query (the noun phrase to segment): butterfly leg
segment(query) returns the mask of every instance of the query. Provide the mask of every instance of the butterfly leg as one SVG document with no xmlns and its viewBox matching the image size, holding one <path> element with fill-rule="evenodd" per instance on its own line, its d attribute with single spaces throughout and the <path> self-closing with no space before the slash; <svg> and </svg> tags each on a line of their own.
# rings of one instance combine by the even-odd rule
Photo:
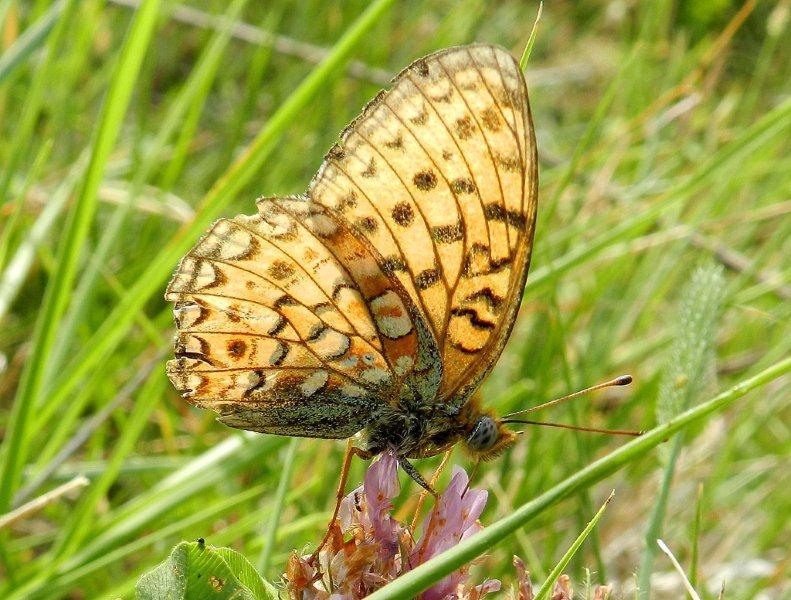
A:
<svg viewBox="0 0 791 600">
<path fill-rule="evenodd" d="M 430 486 L 434 487 L 437 483 L 447 464 L 451 456 L 453 450 L 446 450 L 440 464 L 435 471 L 430 481 Z M 427 490 L 421 490 L 411 524 L 411 529 L 414 533 L 417 527 L 418 520 L 422 511 L 423 505 L 428 494 Z"/>
<path fill-rule="evenodd" d="M 413 465 L 403 456 L 398 456 L 397 458 L 399 466 L 416 482 L 435 498 L 437 498 L 438 494 Z"/>
<path fill-rule="evenodd" d="M 352 459 L 355 455 L 365 460 L 372 458 L 372 453 L 362 449 L 353 445 L 353 439 L 349 438 L 347 445 L 339 483 L 336 495 L 336 502 L 333 514 L 328 526 L 327 531 L 320 543 L 309 559 L 311 563 L 316 562 L 319 553 L 331 536 L 333 525 L 338 517 L 340 506 L 345 494 L 345 490 Z"/>
</svg>

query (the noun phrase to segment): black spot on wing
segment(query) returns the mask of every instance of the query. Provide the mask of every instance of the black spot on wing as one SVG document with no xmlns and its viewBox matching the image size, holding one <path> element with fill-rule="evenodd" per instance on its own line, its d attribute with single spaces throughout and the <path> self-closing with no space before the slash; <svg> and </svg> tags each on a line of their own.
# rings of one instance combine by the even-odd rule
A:
<svg viewBox="0 0 791 600">
<path fill-rule="evenodd" d="M 490 321 L 480 318 L 477 311 L 475 309 L 467 308 L 460 308 L 456 307 L 451 311 L 451 315 L 456 317 L 467 318 L 472 326 L 477 329 L 490 331 L 496 329 L 496 324 Z"/>
<path fill-rule="evenodd" d="M 456 194 L 471 194 L 476 191 L 476 187 L 472 180 L 468 178 L 458 178 L 451 181 L 450 186 L 452 191 Z"/>
<path fill-rule="evenodd" d="M 390 256 L 383 259 L 382 267 L 382 271 L 387 275 L 392 275 L 396 272 L 407 272 L 407 267 L 403 259 L 397 256 Z"/>
<path fill-rule="evenodd" d="M 460 221 L 452 225 L 436 226 L 432 228 L 431 233 L 433 240 L 438 243 L 452 243 L 463 239 L 464 227 L 462 222 Z"/>
<path fill-rule="evenodd" d="M 414 211 L 408 202 L 399 202 L 392 208 L 391 215 L 393 219 L 399 226 L 406 227 L 412 224 L 414 217 Z"/>
<path fill-rule="evenodd" d="M 436 174 L 430 169 L 426 169 L 415 174 L 413 178 L 413 182 L 418 189 L 422 191 L 429 191 L 435 188 L 438 180 Z"/>
<path fill-rule="evenodd" d="M 376 162 L 374 157 L 372 156 L 366 169 L 360 173 L 363 178 L 371 178 L 375 176 L 377 172 L 377 167 Z"/>
<path fill-rule="evenodd" d="M 505 299 L 494 293 L 490 287 L 485 287 L 464 298 L 464 302 L 474 302 L 478 300 L 484 300 L 493 312 L 497 313 L 504 303 Z"/>
<path fill-rule="evenodd" d="M 418 274 L 415 279 L 415 283 L 418 289 L 424 290 L 436 284 L 440 279 L 440 275 L 438 269 L 426 269 Z"/>
<path fill-rule="evenodd" d="M 359 217 L 355 222 L 355 226 L 360 230 L 364 232 L 369 234 L 374 233 L 377 229 L 377 221 L 373 217 L 369 216 Z"/>
</svg>

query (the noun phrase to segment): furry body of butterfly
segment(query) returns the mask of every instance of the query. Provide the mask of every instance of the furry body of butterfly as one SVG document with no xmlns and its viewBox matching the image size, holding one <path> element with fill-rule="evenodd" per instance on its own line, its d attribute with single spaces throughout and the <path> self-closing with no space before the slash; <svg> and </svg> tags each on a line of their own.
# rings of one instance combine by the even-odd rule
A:
<svg viewBox="0 0 791 600">
<path fill-rule="evenodd" d="M 176 358 L 168 363 L 168 376 L 190 403 L 217 411 L 225 425 L 266 433 L 323 438 L 348 438 L 362 431 L 367 455 L 393 448 L 404 467 L 423 487 L 429 487 L 406 460 L 434 455 L 460 441 L 481 460 L 493 457 L 514 441 L 515 435 L 472 396 L 503 350 L 517 314 L 530 261 L 537 206 L 537 153 L 525 82 L 517 61 L 505 50 L 486 44 L 446 49 L 413 62 L 394 79 L 392 87 L 376 96 L 343 132 L 303 196 L 259 199 L 257 215 L 218 221 L 182 260 L 165 294 L 175 304 Z"/>
</svg>

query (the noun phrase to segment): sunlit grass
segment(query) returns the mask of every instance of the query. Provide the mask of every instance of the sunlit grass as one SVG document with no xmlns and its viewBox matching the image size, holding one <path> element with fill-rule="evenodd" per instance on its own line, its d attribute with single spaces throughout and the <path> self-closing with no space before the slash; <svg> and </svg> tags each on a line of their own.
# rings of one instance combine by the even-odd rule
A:
<svg viewBox="0 0 791 600">
<path fill-rule="evenodd" d="M 472 41 L 499 42 L 519 57 L 529 38 L 538 3 L 500 2 L 365 3 L 191 2 L 189 7 L 160 2 L 0 2 L 0 140 L 0 514 L 84 472 L 92 484 L 0 532 L 0 595 L 111 597 L 132 595 L 136 578 L 163 560 L 177 542 L 205 537 L 213 546 L 231 545 L 277 582 L 289 552 L 315 545 L 331 512 L 341 455 L 339 443 L 240 434 L 215 423 L 211 414 L 187 407 L 166 381 L 162 364 L 172 337 L 171 311 L 161 296 L 176 262 L 215 217 L 253 212 L 255 197 L 304 191 L 323 154 L 389 74 L 435 48 Z M 680 347 L 679 318 L 700 294 L 684 301 L 686 284 L 699 264 L 722 264 L 721 311 L 686 342 L 712 345 L 712 362 L 676 365 L 681 387 L 693 393 L 683 411 L 771 368 L 791 355 L 791 223 L 790 217 L 791 50 L 785 40 L 790 17 L 787 3 L 725 3 L 721 13 L 699 14 L 669 1 L 626 6 L 584 2 L 558 7 L 546 3 L 526 70 L 539 145 L 541 185 L 537 242 L 520 318 L 506 352 L 486 386 L 486 399 L 501 412 L 532 405 L 623 372 L 633 373 L 637 383 L 555 410 L 551 420 L 602 427 L 652 429 L 659 400 L 668 395 L 668 366 Z M 664 539 L 702 597 L 710 597 L 727 572 L 728 599 L 780 592 L 770 574 L 784 552 L 779 537 L 790 505 L 780 469 L 789 440 L 789 378 L 761 378 L 762 388 L 695 423 L 665 451 L 632 456 L 617 474 L 551 495 L 623 444 L 623 440 L 533 428 L 511 452 L 479 469 L 478 480 L 492 494 L 483 524 L 510 522 L 514 527 L 484 546 L 486 576 L 512 581 L 511 555 L 519 554 L 538 581 L 552 571 L 614 487 L 617 495 L 565 570 L 581 582 L 586 566 L 631 598 L 641 563 L 657 598 L 679 598 L 683 581 L 647 534 Z M 506 521 L 540 497 L 547 501 L 525 521 Z M 408 483 L 400 496 L 406 514 L 418 491 Z M 280 35 L 274 46 L 256 44 L 268 34 Z M 364 465 L 354 464 L 351 481 L 359 481 Z M 437 463 L 419 461 L 425 473 Z"/>
</svg>

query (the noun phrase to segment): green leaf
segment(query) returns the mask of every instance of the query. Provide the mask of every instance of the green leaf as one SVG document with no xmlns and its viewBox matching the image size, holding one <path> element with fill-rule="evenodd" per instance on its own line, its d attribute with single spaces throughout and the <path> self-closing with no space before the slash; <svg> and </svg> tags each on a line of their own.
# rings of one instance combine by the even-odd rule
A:
<svg viewBox="0 0 791 600">
<path fill-rule="evenodd" d="M 151 571 L 140 578 L 136 586 L 136 598 L 140 600 L 179 599 L 200 600 L 204 599 L 221 600 L 227 599 L 242 600 L 253 600 L 277 598 L 274 588 L 263 580 L 250 563 L 243 555 L 229 548 L 216 548 L 206 545 L 202 540 L 197 542 L 182 542 L 175 547 L 167 560 Z"/>
<path fill-rule="evenodd" d="M 230 548 L 224 547 L 220 547 L 214 549 L 217 554 L 222 557 L 244 585 L 254 592 L 256 598 L 277 598 L 277 591 L 275 587 L 264 579 L 256 570 L 246 557 Z"/>
</svg>

